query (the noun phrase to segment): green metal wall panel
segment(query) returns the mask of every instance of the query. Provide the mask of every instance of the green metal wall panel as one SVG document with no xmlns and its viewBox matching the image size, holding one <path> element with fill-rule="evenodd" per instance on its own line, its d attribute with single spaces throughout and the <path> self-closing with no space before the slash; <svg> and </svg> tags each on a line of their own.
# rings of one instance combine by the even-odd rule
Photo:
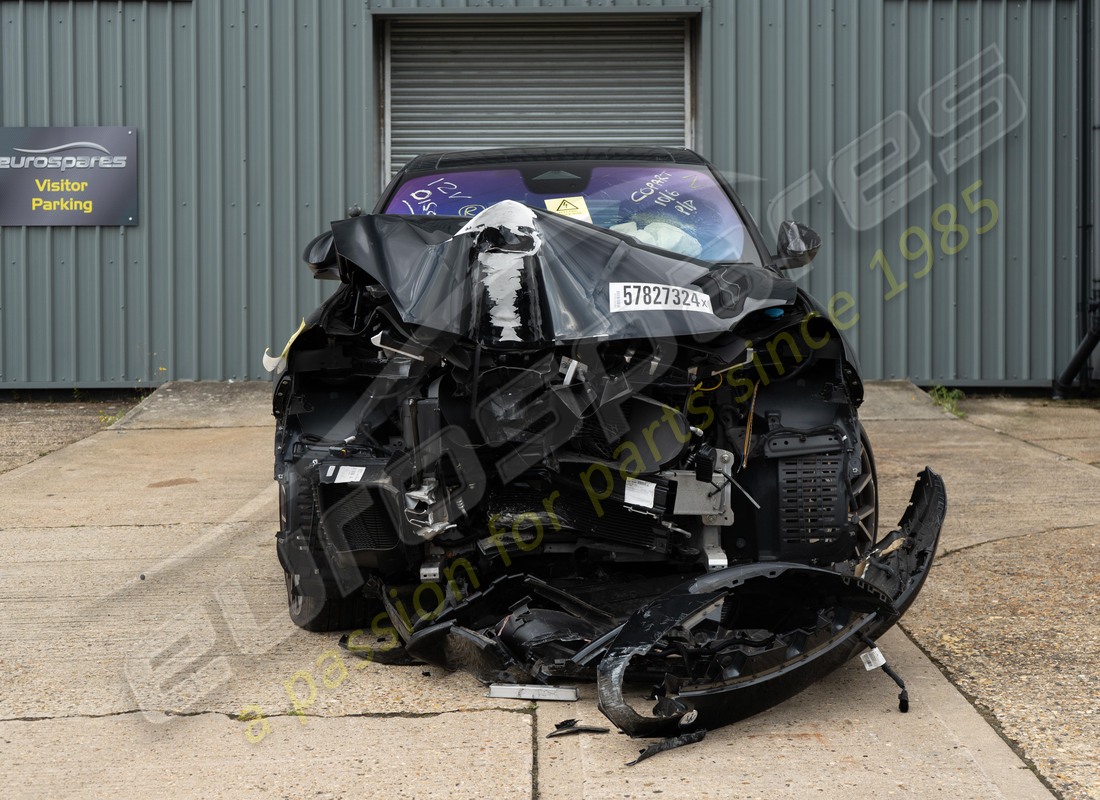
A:
<svg viewBox="0 0 1100 800">
<path fill-rule="evenodd" d="M 263 378 L 259 356 L 265 346 L 280 347 L 299 317 L 316 305 L 329 285 L 313 282 L 297 258 L 305 241 L 354 201 L 369 206 L 380 182 L 377 33 L 386 18 L 437 13 L 515 15 L 536 26 L 554 14 L 685 14 L 695 20 L 695 145 L 731 176 L 766 230 L 787 215 L 816 227 L 827 242 L 813 269 L 799 280 L 837 308 L 856 343 L 868 377 L 909 377 L 931 384 L 1045 384 L 1065 365 L 1077 342 L 1076 192 L 1078 3 L 1071 0 L 557 0 L 330 0 L 326 2 L 246 0 L 40 2 L 0 0 L 0 126 L 128 125 L 139 131 L 140 225 L 132 228 L 0 228 L 0 387 L 146 385 L 169 379 Z M 952 114 L 952 92 L 970 81 L 982 91 Z M 968 230 L 965 247 L 959 235 L 935 230 L 957 222 Z M 927 271 L 921 246 L 926 236 L 933 259 Z"/>
<path fill-rule="evenodd" d="M 1047 384 L 1070 358 L 1076 333 L 1076 272 L 1077 4 L 1068 0 L 1034 0 L 1009 3 L 972 0 L 871 0 L 823 2 L 742 0 L 712 4 L 703 39 L 702 149 L 725 170 L 742 174 L 738 188 L 768 231 L 783 217 L 795 217 L 820 231 L 826 243 L 812 270 L 799 280 L 819 297 L 848 310 L 840 316 L 856 345 L 867 376 L 947 384 Z M 971 206 L 988 199 L 998 207 L 995 225 L 988 205 L 972 214 Z M 884 198 L 855 213 L 861 195 Z M 878 177 L 858 162 L 889 164 Z M 851 167 L 866 169 L 865 178 L 853 181 Z M 953 225 L 963 225 L 967 233 L 941 231 Z"/>
<path fill-rule="evenodd" d="M 273 3 L 262 0 L 196 0 L 192 2 L 4 2 L 0 6 L 0 126 L 130 125 L 139 131 L 140 226 L 129 228 L 0 228 L 0 386 L 129 386 L 173 379 L 261 379 L 263 347 L 281 347 L 297 318 L 314 308 L 331 285 L 314 282 L 298 258 L 304 243 L 353 202 L 369 202 L 377 133 L 374 128 L 373 31 L 362 0 Z"/>
</svg>

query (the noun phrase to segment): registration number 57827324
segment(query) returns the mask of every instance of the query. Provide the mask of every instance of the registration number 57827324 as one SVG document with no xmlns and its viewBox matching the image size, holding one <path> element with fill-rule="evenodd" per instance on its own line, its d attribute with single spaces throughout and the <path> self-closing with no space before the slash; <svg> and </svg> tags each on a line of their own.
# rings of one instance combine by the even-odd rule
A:
<svg viewBox="0 0 1100 800">
<path fill-rule="evenodd" d="M 611 282 L 609 286 L 610 312 L 617 312 L 656 310 L 674 310 L 713 313 L 710 298 L 706 293 L 693 289 L 662 284 L 646 283 Z"/>
</svg>

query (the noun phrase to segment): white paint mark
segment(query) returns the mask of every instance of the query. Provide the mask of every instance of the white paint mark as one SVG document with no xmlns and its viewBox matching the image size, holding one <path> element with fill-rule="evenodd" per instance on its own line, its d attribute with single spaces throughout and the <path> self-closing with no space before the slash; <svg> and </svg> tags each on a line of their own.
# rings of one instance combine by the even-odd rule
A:
<svg viewBox="0 0 1100 800">
<path fill-rule="evenodd" d="M 488 252 L 478 253 L 478 261 L 482 268 L 480 279 L 485 286 L 490 298 L 490 321 L 493 326 L 501 328 L 500 341 L 522 341 L 516 330 L 522 325 L 518 304 L 524 257 L 536 254 L 542 245 L 542 236 L 538 230 L 534 212 L 523 204 L 510 200 L 505 200 L 490 207 L 472 219 L 455 236 L 480 232 L 493 228 L 501 232 L 504 242 Z"/>
</svg>

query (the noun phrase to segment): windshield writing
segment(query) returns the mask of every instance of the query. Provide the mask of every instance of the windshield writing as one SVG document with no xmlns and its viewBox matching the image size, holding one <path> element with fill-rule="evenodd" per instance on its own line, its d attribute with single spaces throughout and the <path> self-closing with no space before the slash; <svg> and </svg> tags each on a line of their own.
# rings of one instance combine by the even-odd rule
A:
<svg viewBox="0 0 1100 800">
<path fill-rule="evenodd" d="M 385 208 L 385 213 L 398 214 L 474 216 L 495 203 L 508 199 L 571 217 L 630 236 L 640 242 L 691 257 L 717 261 L 737 261 L 747 259 L 744 224 L 724 191 L 709 172 L 697 169 L 659 165 L 593 166 L 587 181 L 563 168 L 552 166 L 526 181 L 519 167 L 449 172 L 412 177 L 398 188 Z"/>
</svg>

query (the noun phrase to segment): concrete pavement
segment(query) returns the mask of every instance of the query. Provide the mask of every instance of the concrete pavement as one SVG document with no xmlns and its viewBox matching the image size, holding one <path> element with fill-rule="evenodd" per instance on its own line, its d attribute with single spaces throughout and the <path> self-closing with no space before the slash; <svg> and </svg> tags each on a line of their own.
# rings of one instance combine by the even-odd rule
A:
<svg viewBox="0 0 1100 800">
<path fill-rule="evenodd" d="M 574 704 L 493 700 L 472 677 L 421 667 L 384 666 L 351 658 L 336 646 L 337 636 L 302 632 L 289 623 L 273 539 L 276 521 L 267 384 L 167 384 L 115 426 L 0 476 L 0 604 L 8 621 L 0 637 L 0 780 L 6 797 L 88 796 L 479 797 L 850 797 L 856 794 L 920 797 L 1031 798 L 1052 796 L 1030 767 L 901 630 L 882 638 L 882 649 L 908 683 L 913 710 L 900 715 L 892 682 L 854 661 L 808 691 L 757 717 L 710 733 L 704 742 L 625 768 L 645 742 L 614 734 L 545 739 L 555 723 L 570 717 L 600 724 L 591 685 Z M 927 463 L 944 474 L 950 497 L 941 559 L 906 623 L 911 634 L 1020 747 L 1035 769 L 1066 797 L 1100 796 L 1095 779 L 1097 707 L 1082 703 L 1051 717 L 1051 702 L 1065 702 L 1071 673 L 1095 677 L 1096 649 L 1087 600 L 1097 565 L 1095 503 L 1100 476 L 1097 467 L 971 421 L 949 418 L 907 383 L 872 385 L 865 415 L 879 463 L 883 525 L 898 520 L 918 470 Z M 1078 630 L 1043 630 L 1065 610 L 1034 577 L 1044 568 L 1078 598 Z M 1037 656 L 1020 682 L 1022 661 L 1003 644 L 1010 633 L 1021 650 Z M 1029 567 L 1009 575 L 984 568 L 993 556 Z M 985 583 L 979 596 L 956 583 L 960 573 Z M 998 615 L 990 609 L 1012 597 L 1016 611 Z M 1036 617 L 1017 631 L 1015 621 L 1029 611 Z M 1036 540 L 1024 556 L 1001 548 L 1022 546 Z M 1074 567 L 1058 564 L 1071 550 Z"/>
<path fill-rule="evenodd" d="M 1096 580 L 1100 563 L 1100 403 L 1039 398 L 978 397 L 960 403 L 964 421 L 947 416 L 918 423 L 901 419 L 891 410 L 904 407 L 900 402 L 880 403 L 884 386 L 879 386 L 865 417 L 878 454 L 889 453 L 888 465 L 903 457 L 931 464 L 942 471 L 949 493 L 949 514 L 939 554 L 921 598 L 901 624 L 1059 793 L 1068 798 L 1100 798 L 1100 590 Z M 884 493 L 893 491 L 892 471 L 879 474 Z"/>
</svg>

